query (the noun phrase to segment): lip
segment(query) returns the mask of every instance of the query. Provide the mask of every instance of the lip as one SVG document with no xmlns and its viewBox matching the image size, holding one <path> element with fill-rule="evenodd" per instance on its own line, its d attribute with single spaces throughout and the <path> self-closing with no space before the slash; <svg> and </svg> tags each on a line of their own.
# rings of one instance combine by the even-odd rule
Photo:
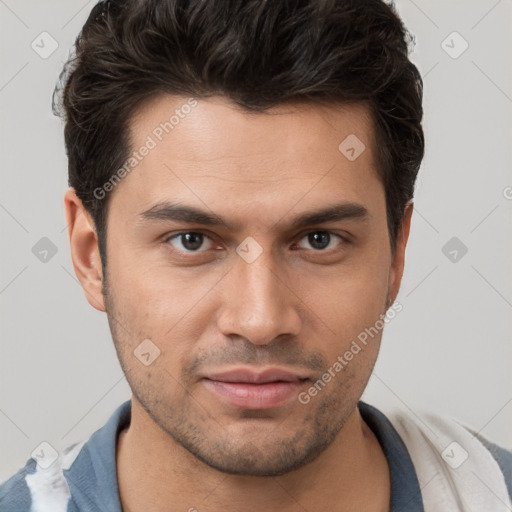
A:
<svg viewBox="0 0 512 512">
<path fill-rule="evenodd" d="M 309 378 L 305 375 L 278 368 L 271 368 L 260 371 L 255 371 L 244 367 L 227 371 L 207 374 L 202 380 L 208 390 L 224 401 L 237 408 L 252 409 L 267 409 L 281 406 L 293 397 Z"/>
<path fill-rule="evenodd" d="M 274 367 L 258 371 L 248 368 L 237 368 L 222 372 L 217 372 L 207 373 L 204 377 L 214 381 L 262 384 L 279 381 L 291 382 L 301 380 L 308 379 L 307 375 L 299 373 L 295 373 L 289 370 Z"/>
</svg>

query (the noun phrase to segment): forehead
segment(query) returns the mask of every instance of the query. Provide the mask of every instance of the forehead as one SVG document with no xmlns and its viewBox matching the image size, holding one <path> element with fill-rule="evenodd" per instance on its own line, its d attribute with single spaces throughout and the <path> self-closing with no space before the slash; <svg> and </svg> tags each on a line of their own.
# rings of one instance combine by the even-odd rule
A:
<svg viewBox="0 0 512 512">
<path fill-rule="evenodd" d="M 290 208 L 299 202 L 304 205 L 318 203 L 318 198 L 333 202 L 341 200 L 375 203 L 383 192 L 374 157 L 374 138 L 373 123 L 368 107 L 362 104 L 323 104 L 307 102 L 281 104 L 262 113 L 246 110 L 222 97 L 202 99 L 163 95 L 143 104 L 130 121 L 131 155 L 138 152 L 137 163 L 113 190 L 112 199 L 132 214 L 174 197 L 198 205 L 221 209 L 230 205 L 243 211 L 259 205 L 261 216 L 267 209 Z"/>
</svg>

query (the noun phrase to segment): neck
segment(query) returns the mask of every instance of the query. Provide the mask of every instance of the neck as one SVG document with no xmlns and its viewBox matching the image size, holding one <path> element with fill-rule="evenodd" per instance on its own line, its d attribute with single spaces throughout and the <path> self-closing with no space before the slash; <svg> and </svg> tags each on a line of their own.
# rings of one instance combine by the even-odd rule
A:
<svg viewBox="0 0 512 512">
<path fill-rule="evenodd" d="M 118 485 L 123 512 L 191 511 L 210 512 L 221 510 L 233 510 L 256 512 L 274 510 L 285 512 L 300 510 L 330 510 L 339 512 L 353 510 L 388 512 L 390 497 L 390 477 L 387 461 L 375 436 L 362 419 L 357 406 L 331 445 L 312 462 L 294 471 L 281 476 L 261 477 L 234 475 L 223 473 L 203 463 L 177 443 L 150 418 L 135 398 L 132 398 L 131 422 L 129 428 L 120 433 L 117 445 L 116 457 Z"/>
</svg>

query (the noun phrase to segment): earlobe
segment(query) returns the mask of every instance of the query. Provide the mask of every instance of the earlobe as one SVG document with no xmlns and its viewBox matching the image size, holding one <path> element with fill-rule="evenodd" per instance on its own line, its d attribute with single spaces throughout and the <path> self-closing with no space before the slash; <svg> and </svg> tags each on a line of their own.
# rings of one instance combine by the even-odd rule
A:
<svg viewBox="0 0 512 512">
<path fill-rule="evenodd" d="M 104 297 L 102 291 L 102 265 L 99 250 L 97 236 L 93 220 L 71 186 L 66 192 L 64 198 L 66 218 L 72 260 L 76 276 L 79 280 L 89 303 L 97 310 L 105 312 Z"/>
<path fill-rule="evenodd" d="M 397 232 L 396 246 L 391 265 L 389 277 L 388 290 L 388 308 L 396 299 L 400 286 L 403 274 L 405 261 L 405 252 L 410 230 L 411 221 L 413 209 L 413 202 L 409 201 L 405 207 L 401 225 L 398 234 Z"/>
</svg>

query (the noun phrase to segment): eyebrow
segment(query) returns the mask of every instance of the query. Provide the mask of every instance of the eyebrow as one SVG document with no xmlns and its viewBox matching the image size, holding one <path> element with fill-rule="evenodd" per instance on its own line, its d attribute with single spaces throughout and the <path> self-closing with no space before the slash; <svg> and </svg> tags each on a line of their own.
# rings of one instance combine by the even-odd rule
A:
<svg viewBox="0 0 512 512">
<path fill-rule="evenodd" d="M 153 206 L 138 215 L 139 224 L 144 224 L 153 221 L 178 221 L 188 223 L 199 224 L 207 226 L 223 226 L 232 231 L 236 231 L 240 225 L 228 222 L 218 215 L 210 211 L 202 210 L 195 207 L 172 202 L 158 202 Z M 339 204 L 303 213 L 293 218 L 290 223 L 290 228 L 297 229 L 315 224 L 319 224 L 336 221 L 349 220 L 368 221 L 371 216 L 367 208 L 361 204 L 352 202 L 345 202 Z M 275 223 L 281 223 L 281 220 Z"/>
</svg>

